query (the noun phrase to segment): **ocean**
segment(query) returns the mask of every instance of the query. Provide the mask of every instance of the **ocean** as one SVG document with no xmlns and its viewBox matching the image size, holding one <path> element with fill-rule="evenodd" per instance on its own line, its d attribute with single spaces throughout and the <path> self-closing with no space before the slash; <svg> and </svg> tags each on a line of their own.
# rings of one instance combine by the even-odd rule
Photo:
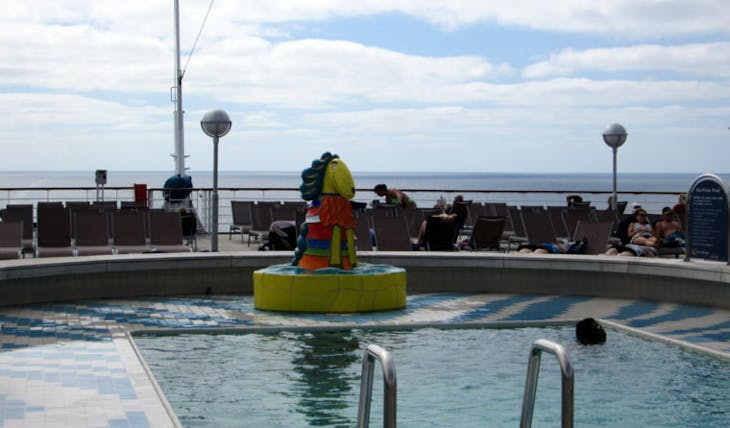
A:
<svg viewBox="0 0 730 428">
<path fill-rule="evenodd" d="M 430 207 L 441 197 L 451 200 L 457 193 L 475 201 L 505 202 L 515 205 L 563 205 L 568 194 L 580 194 L 599 209 L 607 208 L 607 198 L 612 190 L 612 173 L 567 173 L 563 174 L 463 172 L 442 173 L 352 172 L 359 191 L 354 200 L 368 203 L 378 198 L 371 190 L 376 184 L 384 183 L 390 187 L 404 190 L 416 201 L 419 207 Z M 92 200 L 96 198 L 94 171 L 0 171 L 0 208 L 10 203 L 33 203 L 40 200 Z M 230 200 L 239 199 L 270 200 L 297 200 L 301 171 L 265 172 L 223 171 L 219 173 L 220 202 L 222 221 L 230 214 Z M 661 212 L 661 207 L 675 204 L 679 193 L 688 191 L 693 182 L 702 173 L 618 173 L 618 186 L 619 200 L 639 203 L 650 212 Z M 149 189 L 161 188 L 172 172 L 158 171 L 108 171 L 105 198 L 121 200 L 133 199 L 131 188 L 134 184 L 146 184 Z M 212 171 L 189 171 L 195 188 L 211 188 L 213 182 Z M 44 190 L 52 187 L 87 187 L 87 191 L 79 192 Z M 262 189 L 283 188 L 292 190 L 242 191 L 243 188 Z M 208 193 L 201 191 L 193 195 L 201 203 Z M 730 173 L 717 173 L 726 183 L 730 182 Z M 551 193 L 529 193 L 538 191 L 551 191 Z M 155 204 L 162 204 L 157 195 Z M 126 188 L 121 190 L 109 190 L 116 187 Z"/>
<path fill-rule="evenodd" d="M 499 190 L 542 191 L 546 190 L 565 191 L 599 191 L 610 192 L 612 188 L 612 173 L 565 173 L 561 174 L 531 173 L 485 173 L 479 172 L 423 173 L 373 172 L 352 172 L 358 189 L 371 189 L 377 184 L 385 182 L 388 186 L 406 190 L 433 189 L 448 191 L 457 190 Z M 95 171 L 0 171 L 0 188 L 11 188 L 32 187 L 36 188 L 57 187 L 95 187 Z M 618 173 L 618 192 L 686 192 L 692 183 L 701 173 Z M 300 171 L 264 172 L 222 171 L 219 175 L 219 188 L 298 188 L 301 182 Z M 136 183 L 146 184 L 150 188 L 161 188 L 172 172 L 154 171 L 108 171 L 107 187 L 129 187 Z M 211 171 L 190 171 L 194 186 L 202 188 L 212 187 L 213 179 Z M 730 173 L 715 173 L 729 183 Z"/>
</svg>

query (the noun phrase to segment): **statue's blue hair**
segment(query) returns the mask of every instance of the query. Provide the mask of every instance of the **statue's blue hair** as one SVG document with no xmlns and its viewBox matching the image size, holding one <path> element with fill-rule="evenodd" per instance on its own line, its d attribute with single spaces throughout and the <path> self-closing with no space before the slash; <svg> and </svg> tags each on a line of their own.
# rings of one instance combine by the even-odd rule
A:
<svg viewBox="0 0 730 428">
<path fill-rule="evenodd" d="M 313 161 L 311 166 L 303 171 L 301 175 L 302 179 L 302 183 L 299 189 L 303 200 L 310 201 L 316 200 L 320 196 L 322 189 L 323 181 L 327 165 L 331 160 L 339 158 L 336 154 L 334 155 L 329 152 L 325 152 L 320 158 Z"/>
</svg>

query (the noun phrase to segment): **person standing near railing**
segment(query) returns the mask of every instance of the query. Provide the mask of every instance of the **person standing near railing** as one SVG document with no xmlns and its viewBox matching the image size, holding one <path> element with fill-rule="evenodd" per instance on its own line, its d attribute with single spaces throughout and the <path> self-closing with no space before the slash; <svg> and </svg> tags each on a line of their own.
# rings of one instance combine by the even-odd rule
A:
<svg viewBox="0 0 730 428">
<path fill-rule="evenodd" d="M 397 189 L 391 188 L 390 189 L 384 184 L 379 184 L 374 187 L 374 191 L 378 196 L 385 197 L 385 203 L 397 205 L 403 208 L 416 208 L 416 204 L 414 200 L 409 197 L 403 192 Z"/>
</svg>

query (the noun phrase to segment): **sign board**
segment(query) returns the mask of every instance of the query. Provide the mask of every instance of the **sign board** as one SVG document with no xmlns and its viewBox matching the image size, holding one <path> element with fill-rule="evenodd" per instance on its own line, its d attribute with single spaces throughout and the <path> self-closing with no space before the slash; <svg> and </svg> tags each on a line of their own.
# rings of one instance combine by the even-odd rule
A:
<svg viewBox="0 0 730 428">
<path fill-rule="evenodd" d="M 730 205 L 727 189 L 720 178 L 712 174 L 704 174 L 695 180 L 688 193 L 687 206 L 687 253 L 685 257 L 686 262 L 692 257 L 718 261 L 728 261 L 728 229 Z"/>
<path fill-rule="evenodd" d="M 96 170 L 95 173 L 95 183 L 98 185 L 106 185 L 107 181 L 107 170 Z"/>
</svg>

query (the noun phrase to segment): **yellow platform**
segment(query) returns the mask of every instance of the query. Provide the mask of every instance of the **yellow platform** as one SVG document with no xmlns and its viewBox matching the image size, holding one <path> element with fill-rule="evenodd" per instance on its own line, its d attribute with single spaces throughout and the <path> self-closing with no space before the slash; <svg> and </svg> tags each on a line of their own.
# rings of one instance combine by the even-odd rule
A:
<svg viewBox="0 0 730 428">
<path fill-rule="evenodd" d="M 348 271 L 332 268 L 309 271 L 290 265 L 274 265 L 254 272 L 254 305 L 256 309 L 294 312 L 339 313 L 367 312 L 400 309 L 406 307 L 406 274 L 405 269 L 387 265 L 361 264 L 357 268 Z"/>
</svg>

